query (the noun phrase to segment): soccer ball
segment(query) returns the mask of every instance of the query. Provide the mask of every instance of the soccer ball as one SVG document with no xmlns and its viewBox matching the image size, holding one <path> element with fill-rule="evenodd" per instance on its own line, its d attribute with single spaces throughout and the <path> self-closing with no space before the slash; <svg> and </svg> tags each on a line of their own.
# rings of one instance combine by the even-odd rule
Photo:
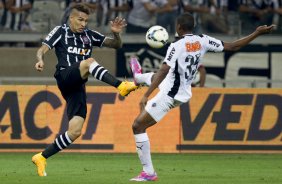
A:
<svg viewBox="0 0 282 184">
<path fill-rule="evenodd" d="M 146 41 L 149 46 L 153 48 L 160 48 L 164 46 L 167 42 L 169 37 L 167 30 L 161 26 L 156 25 L 149 28 L 149 29 L 146 34 Z"/>
</svg>

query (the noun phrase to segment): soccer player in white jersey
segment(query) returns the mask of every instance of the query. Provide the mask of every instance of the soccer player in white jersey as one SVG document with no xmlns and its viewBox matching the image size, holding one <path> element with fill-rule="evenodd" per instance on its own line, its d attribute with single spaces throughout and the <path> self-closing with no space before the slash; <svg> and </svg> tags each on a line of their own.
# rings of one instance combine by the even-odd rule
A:
<svg viewBox="0 0 282 184">
<path fill-rule="evenodd" d="M 132 127 L 135 138 L 137 152 L 142 165 L 143 165 L 143 170 L 137 177 L 130 179 L 133 181 L 154 181 L 158 179 L 152 163 L 150 149 L 150 144 L 146 129 L 152 126 L 161 120 L 167 113 L 171 109 L 189 101 L 192 95 L 191 90 L 191 84 L 198 67 L 204 54 L 209 51 L 215 52 L 230 51 L 235 51 L 246 45 L 260 35 L 268 33 L 273 29 L 274 25 L 268 26 L 265 25 L 257 27 L 253 33 L 243 38 L 230 43 L 224 42 L 206 35 L 193 35 L 192 33 L 194 26 L 194 19 L 192 15 L 188 13 L 184 13 L 179 16 L 176 21 L 176 31 L 182 38 L 171 44 L 168 49 L 165 58 L 161 67 L 157 73 L 148 73 L 142 74 L 140 65 L 137 60 L 133 58 L 131 61 L 131 68 L 133 72 L 134 80 L 137 84 L 146 84 L 150 86 L 140 102 L 141 112 L 134 121 Z M 148 98 L 158 86 L 160 90 L 157 95 L 148 101 Z"/>
</svg>

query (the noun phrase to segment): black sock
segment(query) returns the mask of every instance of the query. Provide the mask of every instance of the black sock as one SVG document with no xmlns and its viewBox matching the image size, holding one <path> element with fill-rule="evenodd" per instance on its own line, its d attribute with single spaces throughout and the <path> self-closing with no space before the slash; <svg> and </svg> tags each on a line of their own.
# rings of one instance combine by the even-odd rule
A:
<svg viewBox="0 0 282 184">
<path fill-rule="evenodd" d="M 92 63 L 89 70 L 93 76 L 97 79 L 106 83 L 117 88 L 122 82 L 110 74 L 105 68 L 101 66 L 98 63 L 94 62 L 96 63 Z"/>
<path fill-rule="evenodd" d="M 42 156 L 46 158 L 46 159 L 62 150 L 69 146 L 72 142 L 68 136 L 66 131 L 65 133 L 62 134 L 55 139 L 54 143 L 53 143 L 46 148 L 42 153 Z"/>
<path fill-rule="evenodd" d="M 109 73 L 107 71 L 102 78 L 102 81 L 112 86 L 117 88 L 122 82 L 121 81 L 117 79 Z"/>
<path fill-rule="evenodd" d="M 57 148 L 53 142 L 52 144 L 51 144 L 42 152 L 42 156 L 47 159 L 49 157 L 55 154 L 61 150 Z"/>
</svg>

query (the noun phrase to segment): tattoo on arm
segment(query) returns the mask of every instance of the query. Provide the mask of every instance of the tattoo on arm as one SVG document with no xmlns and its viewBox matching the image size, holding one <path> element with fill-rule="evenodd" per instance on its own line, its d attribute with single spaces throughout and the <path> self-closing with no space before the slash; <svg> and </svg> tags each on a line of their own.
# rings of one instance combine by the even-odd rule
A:
<svg viewBox="0 0 282 184">
<path fill-rule="evenodd" d="M 122 44 L 121 38 L 119 34 L 120 33 L 113 33 L 113 38 L 106 38 L 106 40 L 104 42 L 103 46 L 111 48 L 117 48 L 115 49 L 121 48 Z"/>
</svg>

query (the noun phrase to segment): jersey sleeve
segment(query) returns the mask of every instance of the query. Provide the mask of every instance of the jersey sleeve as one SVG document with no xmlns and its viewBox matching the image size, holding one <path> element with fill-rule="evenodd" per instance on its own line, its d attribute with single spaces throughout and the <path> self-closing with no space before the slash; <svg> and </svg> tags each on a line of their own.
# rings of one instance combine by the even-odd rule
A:
<svg viewBox="0 0 282 184">
<path fill-rule="evenodd" d="M 62 37 L 61 30 L 61 26 L 56 26 L 46 37 L 44 41 L 41 43 L 46 45 L 50 48 L 48 49 L 52 49 L 57 43 L 61 38 Z"/>
<path fill-rule="evenodd" d="M 178 53 L 177 51 L 176 46 L 173 42 L 169 47 L 168 49 L 164 60 L 163 63 L 165 63 L 171 67 L 172 68 L 176 67 L 175 66 L 175 63 L 178 57 Z"/>
<path fill-rule="evenodd" d="M 202 35 L 204 36 L 204 46 L 206 50 L 206 51 L 217 52 L 222 52 L 224 49 L 224 45 L 222 41 L 212 37 L 206 35 Z"/>
<path fill-rule="evenodd" d="M 101 47 L 106 37 L 102 34 L 98 32 L 91 30 L 89 30 L 90 38 L 92 42 L 92 46 L 94 46 Z"/>
</svg>

